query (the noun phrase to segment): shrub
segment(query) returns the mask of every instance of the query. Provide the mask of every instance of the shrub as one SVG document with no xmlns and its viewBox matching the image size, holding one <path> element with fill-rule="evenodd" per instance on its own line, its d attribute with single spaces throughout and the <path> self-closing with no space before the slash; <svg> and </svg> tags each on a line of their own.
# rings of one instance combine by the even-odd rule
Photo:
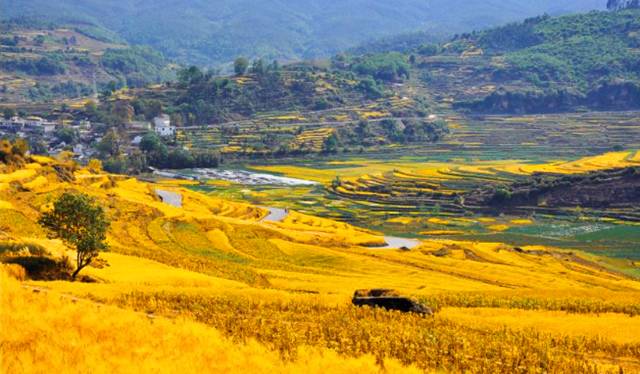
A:
<svg viewBox="0 0 640 374">
<path fill-rule="evenodd" d="M 410 68 L 405 55 L 395 52 L 382 54 L 363 57 L 351 67 L 352 70 L 361 75 L 367 75 L 377 79 L 388 81 L 395 81 L 407 78 L 410 76 Z"/>
<path fill-rule="evenodd" d="M 37 280 L 45 280 L 49 281 L 56 280 L 66 280 L 71 279 L 73 268 L 67 257 L 57 260 L 49 257 L 41 256 L 20 256 L 8 259 L 5 263 L 9 264 L 18 265 L 22 267 L 30 279 Z"/>
<path fill-rule="evenodd" d="M 45 248 L 39 244 L 14 241 L 9 241 L 7 242 L 0 242 L 0 256 L 4 257 L 19 253 L 36 256 L 42 256 L 48 254 Z"/>
</svg>

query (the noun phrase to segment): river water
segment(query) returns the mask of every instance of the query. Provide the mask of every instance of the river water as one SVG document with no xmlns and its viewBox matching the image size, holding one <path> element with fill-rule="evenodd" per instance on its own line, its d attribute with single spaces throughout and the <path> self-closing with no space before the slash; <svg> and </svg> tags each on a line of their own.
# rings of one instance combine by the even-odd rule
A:
<svg viewBox="0 0 640 374">
<path fill-rule="evenodd" d="M 245 170 L 235 170 L 213 169 L 197 168 L 199 169 L 171 170 L 159 170 L 154 172 L 154 174 L 164 177 L 181 179 L 200 180 L 204 181 L 209 180 L 223 180 L 246 185 L 271 185 L 294 186 L 308 186 L 317 185 L 317 182 L 300 179 L 286 177 L 263 173 L 258 173 Z"/>
</svg>

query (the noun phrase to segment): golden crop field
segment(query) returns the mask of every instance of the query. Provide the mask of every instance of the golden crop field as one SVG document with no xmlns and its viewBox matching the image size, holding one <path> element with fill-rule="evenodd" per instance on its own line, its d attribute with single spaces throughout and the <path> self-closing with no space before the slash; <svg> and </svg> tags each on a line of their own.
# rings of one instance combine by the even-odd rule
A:
<svg viewBox="0 0 640 374">
<path fill-rule="evenodd" d="M 431 238 L 409 251 L 380 247 L 387 241 L 382 233 L 294 211 L 278 222 L 266 220 L 269 209 L 196 192 L 186 184 L 168 180 L 152 183 L 80 168 L 72 172 L 73 178 L 62 178 L 56 160 L 36 157 L 21 168 L 0 173 L 0 256 L 18 248 L 23 256 L 37 248 L 56 260 L 73 254 L 58 240 L 49 239 L 36 222 L 41 212 L 63 191 L 82 191 L 102 204 L 112 224 L 107 239 L 111 250 L 100 255 L 107 264 L 82 270 L 94 283 L 29 280 L 13 266 L 4 266 L 0 276 L 2 290 L 0 364 L 4 372 L 127 372 L 221 371 L 254 372 L 427 372 L 512 373 L 517 372 L 610 373 L 640 372 L 640 282 L 618 271 L 607 259 L 580 251 L 535 245 L 517 247 L 497 242 L 465 241 Z M 418 299 L 437 311 L 433 317 L 351 306 L 350 297 L 356 289 L 389 288 Z M 181 196 L 181 206 L 168 205 L 158 197 L 157 190 L 169 191 Z M 438 225 L 467 224 L 463 218 L 425 218 L 425 222 Z M 511 226 L 528 226 L 532 220 L 509 220 Z M 394 224 L 410 224 L 419 218 L 393 219 Z"/>
<path fill-rule="evenodd" d="M 373 178 L 385 178 L 387 173 L 392 173 L 394 178 L 407 179 L 414 181 L 424 179 L 435 183 L 452 180 L 465 179 L 502 178 L 507 181 L 508 174 L 517 175 L 530 175 L 536 173 L 574 174 L 607 169 L 636 166 L 640 165 L 640 150 L 630 150 L 619 152 L 612 152 L 590 157 L 586 157 L 573 161 L 560 161 L 540 163 L 531 163 L 519 160 L 480 161 L 475 163 L 463 162 L 436 163 L 432 162 L 369 160 L 351 159 L 343 163 L 337 162 L 330 163 L 336 168 L 328 168 L 320 171 L 305 167 L 280 165 L 274 166 L 252 166 L 253 169 L 282 174 L 291 177 L 324 182 L 330 181 L 338 176 L 348 182 L 365 184 Z"/>
<path fill-rule="evenodd" d="M 265 347 L 253 341 L 239 343 L 223 337 L 220 332 L 206 325 L 181 319 L 173 320 L 152 317 L 143 314 L 72 298 L 46 291 L 35 293 L 30 288 L 21 288 L 19 283 L 0 271 L 2 290 L 0 297 L 0 324 L 3 328 L 0 349 L 0 368 L 6 373 L 48 372 L 65 373 L 87 372 L 98 373 L 122 373 L 134 371 L 140 373 L 211 372 L 292 372 L 323 373 L 335 371 L 358 373 L 377 370 L 376 362 L 372 357 L 350 358 L 343 357 L 328 349 L 321 350 L 308 347 L 301 349 L 295 360 L 284 361 Z M 386 360 L 385 365 L 388 372 L 406 372 L 410 369 L 392 360 Z"/>
</svg>

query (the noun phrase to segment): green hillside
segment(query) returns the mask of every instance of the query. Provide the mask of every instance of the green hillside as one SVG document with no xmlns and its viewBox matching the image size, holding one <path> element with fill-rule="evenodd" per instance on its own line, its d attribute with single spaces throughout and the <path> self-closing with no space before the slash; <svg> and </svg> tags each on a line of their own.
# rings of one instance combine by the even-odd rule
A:
<svg viewBox="0 0 640 374">
<path fill-rule="evenodd" d="M 428 93 L 441 103 L 451 103 L 455 108 L 477 112 L 512 113 L 533 113 L 567 111 L 581 107 L 603 110 L 622 110 L 638 108 L 640 104 L 640 11 L 631 9 L 613 12 L 593 12 L 559 17 L 541 16 L 483 31 L 460 34 L 443 44 L 425 44 L 402 53 L 403 60 L 411 65 L 412 84 Z M 373 54 L 340 56 L 340 60 L 347 60 L 347 65 L 340 61 L 340 66 L 359 72 L 363 65 L 377 65 L 378 72 L 384 75 L 394 70 L 391 63 L 379 64 L 393 54 Z"/>
<path fill-rule="evenodd" d="M 206 1 L 168 0 L 160 1 L 144 0 L 140 1 L 120 0 L 106 2 L 95 0 L 60 0 L 55 2 L 43 0 L 4 0 L 0 6 L 0 18 L 11 18 L 29 16 L 60 22 L 86 22 L 106 28 L 131 43 L 149 45 L 161 51 L 168 57 L 183 62 L 205 65 L 230 62 L 238 55 L 286 60 L 327 56 L 369 40 L 401 33 L 423 30 L 437 35 L 454 33 L 496 25 L 544 13 L 557 14 L 582 11 L 605 7 L 602 0 L 547 0 L 537 1 L 513 0 L 470 2 L 462 0 L 434 0 L 427 2 L 419 0 L 375 1 L 354 0 L 338 1 L 315 0 L 293 1 L 236 1 L 226 0 Z"/>
<path fill-rule="evenodd" d="M 101 91 L 108 85 L 116 87 L 126 86 L 139 87 L 172 78 L 173 74 L 167 60 L 158 52 L 149 47 L 131 46 L 123 42 L 106 30 L 85 24 L 61 26 L 23 20 L 19 22 L 0 22 L 0 87 L 3 102 L 45 101 L 64 98 L 85 97 L 94 94 L 94 80 L 97 90 Z"/>
</svg>

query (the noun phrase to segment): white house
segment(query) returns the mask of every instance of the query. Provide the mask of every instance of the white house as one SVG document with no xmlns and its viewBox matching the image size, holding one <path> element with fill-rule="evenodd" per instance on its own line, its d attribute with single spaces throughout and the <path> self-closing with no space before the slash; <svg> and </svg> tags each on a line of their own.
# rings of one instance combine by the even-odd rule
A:
<svg viewBox="0 0 640 374">
<path fill-rule="evenodd" d="M 167 137 L 174 136 L 176 132 L 176 127 L 171 125 L 171 123 L 169 115 L 164 114 L 153 119 L 154 127 L 155 131 L 159 136 L 163 137 Z"/>
</svg>

